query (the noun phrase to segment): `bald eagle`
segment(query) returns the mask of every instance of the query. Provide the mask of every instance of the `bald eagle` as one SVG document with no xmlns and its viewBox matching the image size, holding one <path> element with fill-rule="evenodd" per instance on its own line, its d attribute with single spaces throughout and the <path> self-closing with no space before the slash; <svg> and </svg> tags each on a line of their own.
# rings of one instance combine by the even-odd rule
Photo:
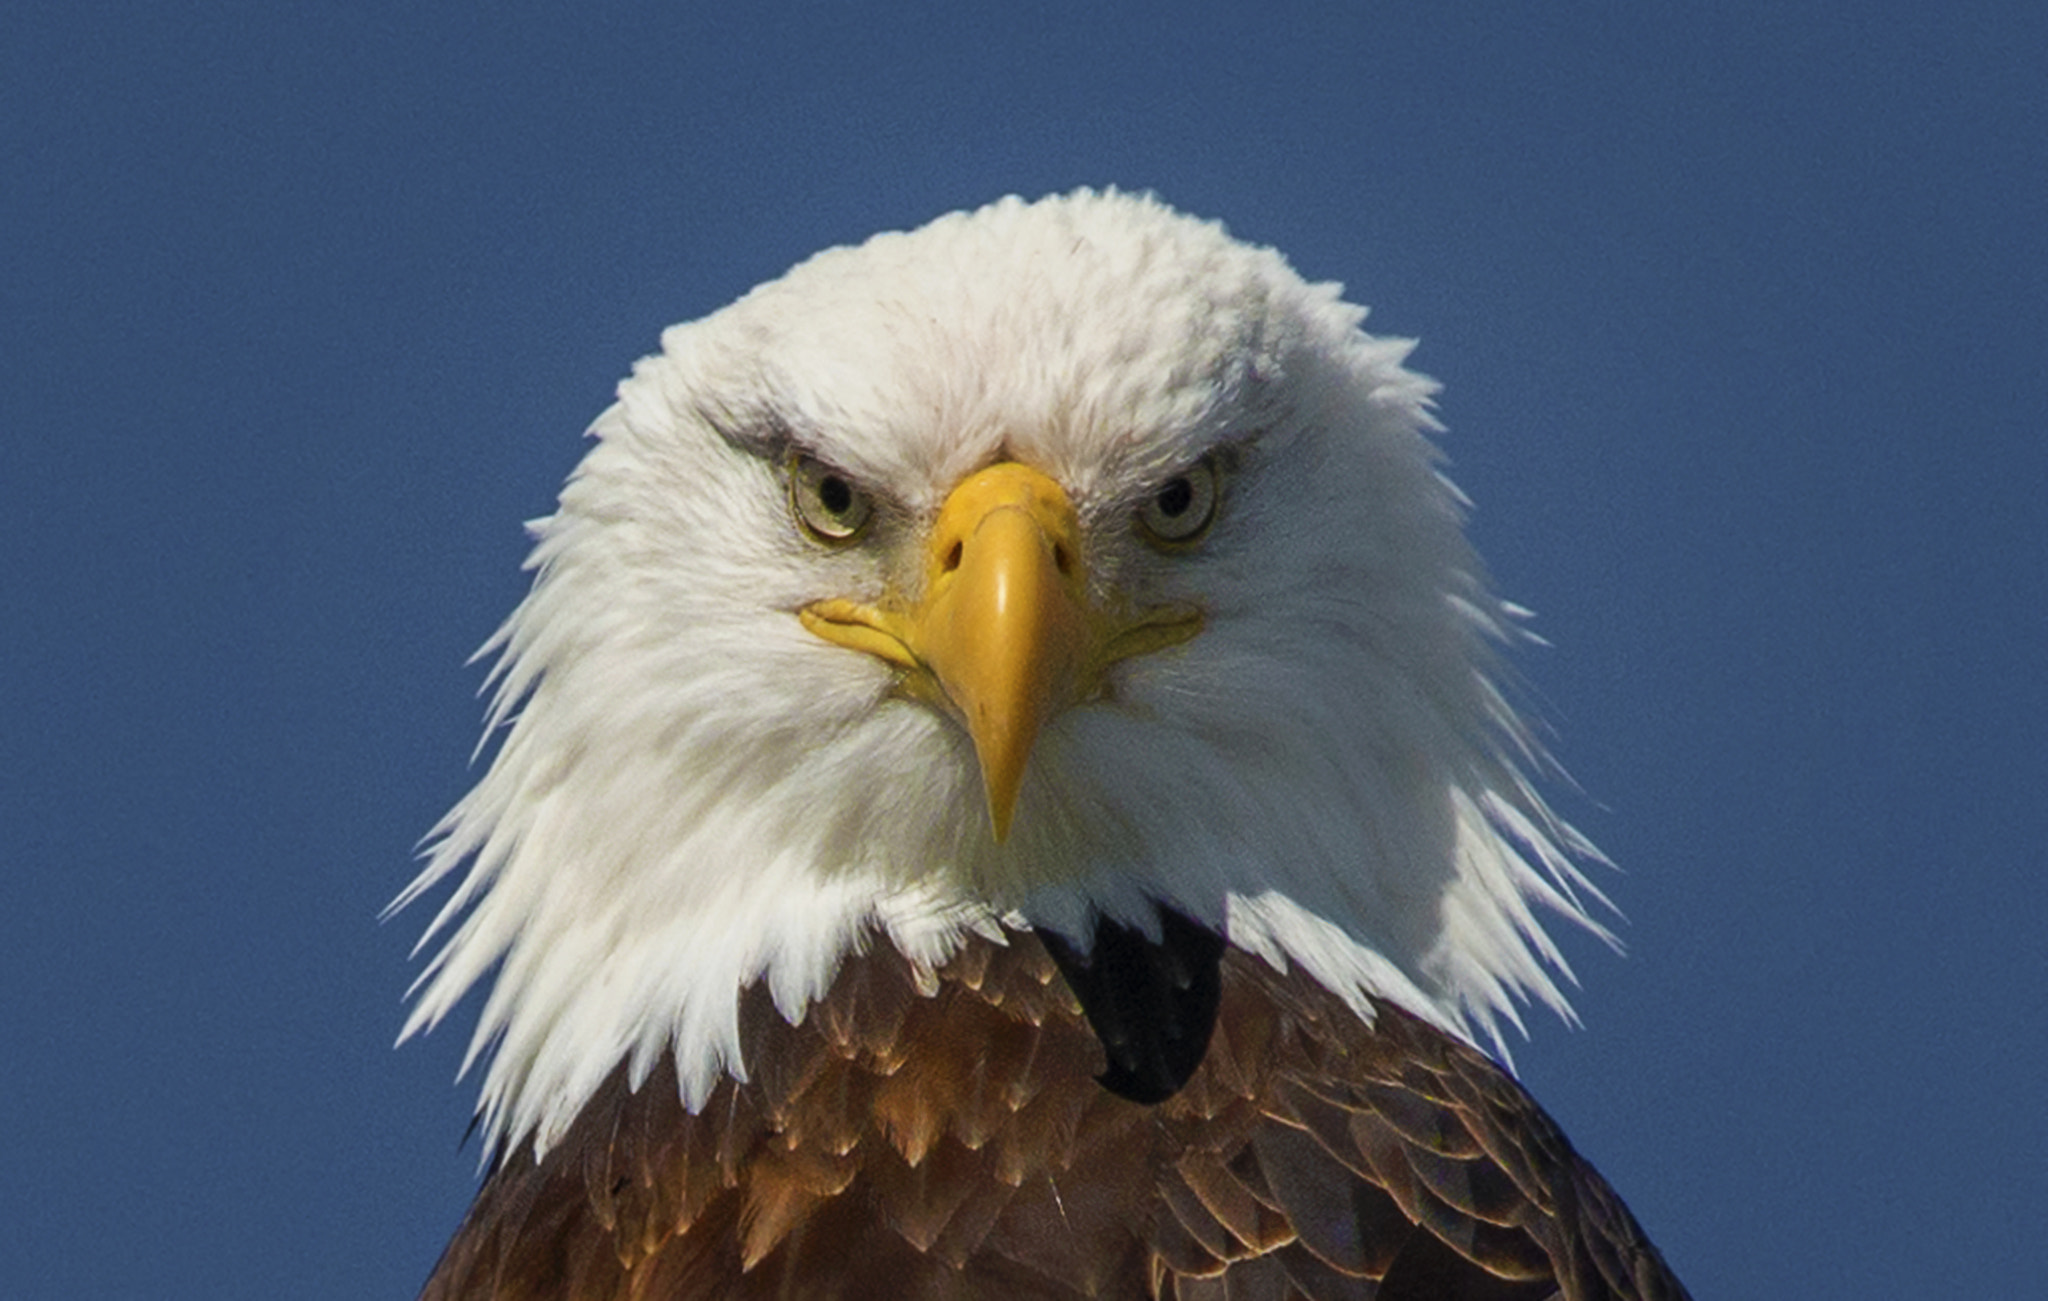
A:
<svg viewBox="0 0 2048 1301">
<path fill-rule="evenodd" d="M 1368 335 L 1340 290 L 1147 197 L 1085 191 L 1032 203 L 1012 199 L 818 255 L 706 319 L 674 327 L 622 385 L 552 515 L 531 526 L 533 589 L 492 640 L 496 755 L 436 831 L 426 867 L 393 907 L 461 877 L 420 943 L 433 946 L 404 1034 L 433 1027 L 475 986 L 489 986 L 465 1066 L 485 1059 L 479 1115 L 488 1179 L 424 1292 L 427 1298 L 1629 1298 L 1685 1295 L 1623 1204 L 1506 1072 L 1481 1051 L 1532 1002 L 1569 1015 L 1544 914 L 1596 931 L 1585 844 L 1531 785 L 1543 756 L 1501 685 L 1520 612 L 1490 591 L 1433 446 L 1432 382 L 1404 367 L 1411 342 Z"/>
</svg>

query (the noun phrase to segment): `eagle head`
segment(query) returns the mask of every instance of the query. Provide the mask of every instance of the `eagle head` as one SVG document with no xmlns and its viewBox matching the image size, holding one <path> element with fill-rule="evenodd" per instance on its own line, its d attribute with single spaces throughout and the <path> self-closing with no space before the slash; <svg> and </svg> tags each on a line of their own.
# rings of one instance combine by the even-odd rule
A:
<svg viewBox="0 0 2048 1301">
<path fill-rule="evenodd" d="M 969 937 L 1027 926 L 1083 946 L 1100 918 L 1157 936 L 1163 907 L 1278 965 L 1297 964 L 1362 1009 L 1383 998 L 1459 1035 L 1492 1034 L 1529 998 L 1567 1012 L 1539 905 L 1591 928 L 1573 858 L 1592 853 L 1530 787 L 1540 753 L 1498 685 L 1519 612 L 1490 592 L 1431 441 L 1433 383 L 1405 368 L 1410 341 L 1369 336 L 1337 286 L 1304 282 L 1281 257 L 1143 197 L 1085 191 L 1030 204 L 1014 199 L 818 255 L 707 318 L 670 328 L 590 431 L 594 444 L 533 536 L 533 589 L 492 640 L 498 749 L 482 779 L 437 827 L 426 867 L 398 902 L 462 874 L 421 944 L 438 941 L 405 1033 L 434 1024 L 496 968 L 468 1057 L 490 1056 L 482 1109 L 491 1139 L 549 1145 L 605 1077 L 625 1063 L 636 1086 L 667 1053 L 693 1108 L 723 1074 L 745 1075 L 736 1015 L 741 990 L 762 983 L 797 1020 L 851 953 L 884 944 L 927 971 Z"/>
</svg>

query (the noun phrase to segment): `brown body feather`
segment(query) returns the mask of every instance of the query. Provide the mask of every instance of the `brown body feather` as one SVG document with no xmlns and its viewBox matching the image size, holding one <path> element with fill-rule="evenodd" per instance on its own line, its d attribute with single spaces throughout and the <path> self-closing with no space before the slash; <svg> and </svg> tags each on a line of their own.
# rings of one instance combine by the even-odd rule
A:
<svg viewBox="0 0 2048 1301">
<path fill-rule="evenodd" d="M 735 1298 L 987 1298 L 1362 1299 L 1683 1298 L 1686 1294 L 1620 1201 L 1523 1090 L 1483 1056 L 1389 1005 L 1370 1027 L 1315 982 L 1232 950 L 1224 956 L 1221 1010 L 1206 1058 L 1182 1091 L 1152 1107 L 1117 1098 L 1095 1082 L 1104 1056 L 1049 955 L 1031 934 L 1012 934 L 1008 946 L 975 940 L 921 989 L 906 963 L 887 947 L 847 961 L 829 995 L 790 1027 L 758 987 L 741 1000 L 748 1082 L 722 1081 L 698 1115 L 684 1111 L 667 1064 L 634 1092 L 618 1071 L 540 1162 L 523 1148 L 500 1161 L 426 1288 L 422 1301 L 688 1301 Z"/>
</svg>

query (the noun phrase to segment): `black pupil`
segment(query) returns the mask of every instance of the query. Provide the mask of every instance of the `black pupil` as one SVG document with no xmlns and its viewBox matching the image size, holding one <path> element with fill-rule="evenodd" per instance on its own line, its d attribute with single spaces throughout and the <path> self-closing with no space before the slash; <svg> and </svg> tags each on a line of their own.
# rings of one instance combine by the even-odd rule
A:
<svg viewBox="0 0 2048 1301">
<path fill-rule="evenodd" d="M 1171 481 L 1160 490 L 1156 503 L 1161 512 L 1168 517 L 1179 517 L 1192 505 L 1194 494 L 1192 486 L 1187 478 L 1183 477 Z"/>
<path fill-rule="evenodd" d="M 843 515 L 853 507 L 853 491 L 847 481 L 837 476 L 825 476 L 819 482 L 817 488 L 819 501 L 826 511 L 833 516 Z"/>
</svg>

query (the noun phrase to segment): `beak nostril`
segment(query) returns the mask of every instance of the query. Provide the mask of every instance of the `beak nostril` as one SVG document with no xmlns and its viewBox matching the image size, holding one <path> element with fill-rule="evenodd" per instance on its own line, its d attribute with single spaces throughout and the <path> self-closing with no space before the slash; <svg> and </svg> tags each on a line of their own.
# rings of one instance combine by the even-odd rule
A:
<svg viewBox="0 0 2048 1301">
<path fill-rule="evenodd" d="M 1058 573 L 1065 577 L 1072 577 L 1072 557 L 1068 548 L 1063 544 L 1055 544 L 1053 551 L 1054 564 Z"/>
<path fill-rule="evenodd" d="M 962 562 L 963 554 L 963 543 L 956 539 L 946 553 L 942 563 L 942 572 L 949 573 L 956 571 Z"/>
</svg>

